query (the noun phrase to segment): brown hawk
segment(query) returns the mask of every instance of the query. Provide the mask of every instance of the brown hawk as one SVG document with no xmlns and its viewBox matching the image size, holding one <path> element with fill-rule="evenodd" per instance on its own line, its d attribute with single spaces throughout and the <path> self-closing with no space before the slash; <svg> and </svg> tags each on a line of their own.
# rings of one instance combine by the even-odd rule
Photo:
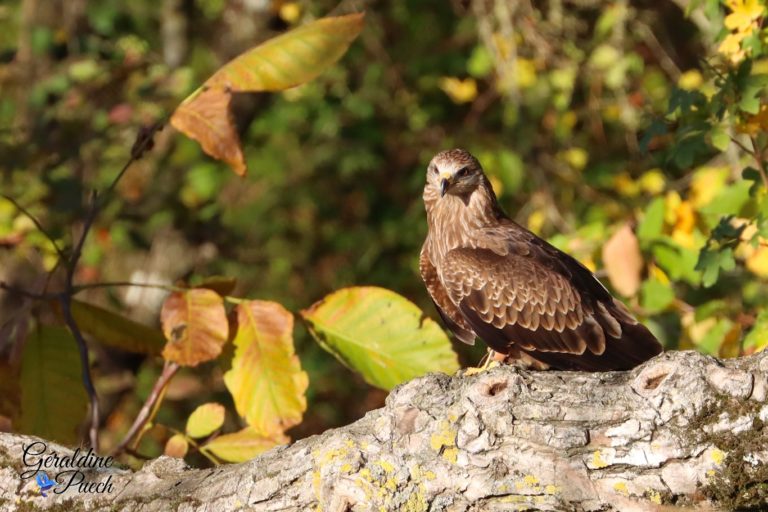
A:
<svg viewBox="0 0 768 512">
<path fill-rule="evenodd" d="M 511 220 L 501 209 L 494 192 L 477 159 L 465 150 L 455 149 L 438 153 L 429 164 L 423 196 L 427 215 L 428 233 L 420 255 L 420 271 L 427 288 L 443 320 L 459 340 L 472 345 L 477 335 L 494 351 L 533 367 L 596 371 L 629 369 L 660 353 L 663 348 L 650 331 L 636 320 L 623 304 L 612 296 L 591 272 L 577 261 Z"/>
</svg>

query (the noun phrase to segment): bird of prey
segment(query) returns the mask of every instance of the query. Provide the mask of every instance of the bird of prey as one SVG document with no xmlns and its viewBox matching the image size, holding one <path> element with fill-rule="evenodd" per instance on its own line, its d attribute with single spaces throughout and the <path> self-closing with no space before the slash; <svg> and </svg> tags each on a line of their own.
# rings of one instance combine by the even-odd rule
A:
<svg viewBox="0 0 768 512">
<path fill-rule="evenodd" d="M 551 369 L 598 371 L 630 369 L 660 353 L 663 349 L 652 333 L 635 319 L 625 306 L 611 295 L 592 273 L 575 259 L 556 248 L 513 221 L 501 210 L 494 192 L 477 159 L 465 150 L 455 149 L 438 153 L 429 163 L 423 196 L 428 222 L 428 233 L 420 255 L 420 273 L 443 320 L 459 340 L 472 345 L 478 336 L 495 352 L 510 360 L 535 369 Z"/>
</svg>

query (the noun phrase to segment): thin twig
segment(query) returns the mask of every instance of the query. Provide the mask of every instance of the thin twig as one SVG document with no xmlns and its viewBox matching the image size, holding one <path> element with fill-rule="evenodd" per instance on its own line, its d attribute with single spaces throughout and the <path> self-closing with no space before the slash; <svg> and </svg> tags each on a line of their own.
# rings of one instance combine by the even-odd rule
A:
<svg viewBox="0 0 768 512">
<path fill-rule="evenodd" d="M 39 220 L 24 207 L 13 198 L 5 194 L 0 194 L 0 196 L 12 203 L 16 208 L 19 211 L 31 220 L 39 231 L 50 241 L 60 259 L 66 260 L 66 255 L 49 232 L 44 228 Z"/>
<path fill-rule="evenodd" d="M 754 152 L 741 142 L 733 136 L 729 136 L 732 142 L 735 144 L 746 153 L 754 158 L 755 156 Z"/>
<path fill-rule="evenodd" d="M 65 322 L 75 338 L 77 342 L 81 364 L 81 373 L 83 382 L 90 401 L 90 412 L 91 420 L 89 428 L 89 437 L 91 445 L 94 451 L 98 452 L 99 407 L 98 398 L 90 373 L 90 367 L 89 356 L 86 342 L 71 312 L 71 295 L 65 294 L 60 295 L 60 301 L 62 312 Z"/>
<path fill-rule="evenodd" d="M 64 290 L 60 297 L 62 309 L 66 324 L 72 333 L 77 343 L 83 368 L 82 373 L 83 384 L 89 396 L 91 423 L 89 429 L 89 434 L 91 445 L 94 451 L 98 451 L 98 431 L 100 422 L 98 396 L 94 387 L 90 370 L 88 346 L 80 329 L 71 313 L 71 303 L 76 288 L 74 282 L 75 273 L 89 232 L 102 208 L 107 198 L 111 195 L 119 181 L 134 162 L 141 158 L 145 152 L 153 146 L 154 142 L 153 136 L 164 124 L 160 122 L 141 129 L 131 150 L 129 159 L 112 181 L 101 197 L 94 191 L 91 195 L 90 206 L 85 217 L 81 233 L 75 244 L 67 265 L 67 269 Z"/>
<path fill-rule="evenodd" d="M 126 450 L 133 439 L 141 431 L 152 416 L 152 412 L 155 408 L 158 401 L 164 393 L 166 387 L 179 368 L 177 363 L 166 361 L 162 372 L 155 383 L 150 393 L 133 423 L 124 437 L 118 445 L 112 450 L 111 455 L 115 456 Z"/>
<path fill-rule="evenodd" d="M 22 289 L 9 284 L 4 281 L 0 281 L 0 288 L 12 294 L 17 294 L 30 299 L 37 300 L 48 300 L 57 299 L 60 294 L 46 293 L 37 293 Z"/>
</svg>

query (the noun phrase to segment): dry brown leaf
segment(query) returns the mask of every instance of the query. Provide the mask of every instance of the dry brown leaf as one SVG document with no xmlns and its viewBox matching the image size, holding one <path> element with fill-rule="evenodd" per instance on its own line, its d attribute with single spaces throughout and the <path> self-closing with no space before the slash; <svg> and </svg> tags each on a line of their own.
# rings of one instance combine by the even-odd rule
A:
<svg viewBox="0 0 768 512">
<path fill-rule="evenodd" d="M 206 153 L 229 164 L 237 175 L 244 176 L 247 170 L 239 139 L 229 107 L 231 99 L 231 91 L 219 88 L 208 88 L 204 86 L 197 95 L 192 95 L 178 107 L 171 118 L 171 124 L 178 130 L 200 143 Z"/>
<path fill-rule="evenodd" d="M 641 275 L 644 263 L 637 238 L 630 224 L 626 223 L 619 229 L 613 235 L 603 247 L 602 254 L 603 263 L 612 287 L 620 294 L 626 297 L 634 296 L 639 289 L 641 282 Z"/>
<path fill-rule="evenodd" d="M 194 366 L 217 357 L 227 339 L 229 327 L 222 298 L 214 291 L 206 289 L 191 289 L 183 292 L 175 292 L 169 295 L 162 307 L 161 320 L 164 333 L 168 341 L 163 351 L 163 358 L 185 366 Z"/>
</svg>

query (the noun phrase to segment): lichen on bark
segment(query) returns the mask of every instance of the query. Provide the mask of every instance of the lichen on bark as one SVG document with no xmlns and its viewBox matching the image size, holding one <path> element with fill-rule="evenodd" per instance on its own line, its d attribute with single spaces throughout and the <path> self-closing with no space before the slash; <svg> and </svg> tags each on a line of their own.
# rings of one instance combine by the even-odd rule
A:
<svg viewBox="0 0 768 512">
<path fill-rule="evenodd" d="M 357 422 L 271 451 L 248 463 L 208 469 L 191 469 L 178 460 L 161 457 L 135 472 L 117 470 L 86 475 L 94 481 L 112 475 L 116 491 L 109 495 L 83 495 L 73 492 L 41 498 L 33 480 L 21 482 L 13 458 L 31 438 L 0 433 L 0 453 L 6 452 L 4 467 L 0 467 L 0 496 L 11 497 L 2 507 L 51 509 L 69 500 L 85 510 L 142 511 L 167 510 L 313 510 L 334 511 L 401 510 L 410 511 L 539 510 L 658 510 L 666 506 L 715 510 L 760 509 L 766 505 L 768 445 L 764 425 L 768 417 L 768 354 L 722 361 L 693 352 L 668 352 L 629 372 L 589 373 L 521 370 L 513 367 L 499 367 L 471 375 L 428 375 L 400 386 L 389 395 L 385 407 L 371 412 Z"/>
</svg>

